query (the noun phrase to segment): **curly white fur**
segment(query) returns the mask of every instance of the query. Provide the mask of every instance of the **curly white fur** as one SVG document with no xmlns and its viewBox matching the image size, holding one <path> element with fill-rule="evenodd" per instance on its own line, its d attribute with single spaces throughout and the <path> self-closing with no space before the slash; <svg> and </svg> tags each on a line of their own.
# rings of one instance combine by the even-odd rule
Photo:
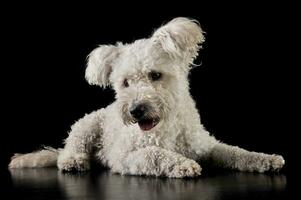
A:
<svg viewBox="0 0 301 200">
<path fill-rule="evenodd" d="M 114 172 L 123 174 L 177 177 L 191 177 L 200 175 L 202 160 L 210 161 L 217 166 L 244 171 L 255 171 L 262 172 L 271 170 L 276 171 L 282 168 L 285 160 L 280 156 L 251 152 L 219 142 L 205 130 L 201 123 L 200 118 L 194 102 L 189 92 L 188 74 L 190 67 L 197 55 L 204 38 L 201 28 L 196 21 L 185 18 L 176 18 L 158 29 L 150 38 L 138 40 L 130 44 L 101 45 L 89 55 L 86 73 L 86 78 L 89 83 L 104 87 L 111 84 L 116 92 L 116 101 L 107 107 L 87 115 L 74 124 L 65 145 L 64 149 L 58 151 L 46 150 L 13 157 L 9 167 L 13 168 L 34 167 L 45 167 L 57 164 L 60 170 L 69 171 L 73 170 L 84 171 L 90 168 L 90 159 L 97 158 L 103 165 L 108 167 Z M 145 116 L 149 119 L 158 119 L 158 123 L 148 131 L 140 128 L 136 120 L 130 112 L 131 108 L 138 103 L 147 105 L 148 112 Z M 160 80 L 152 80 L 149 75 L 154 72 L 160 72 Z"/>
</svg>

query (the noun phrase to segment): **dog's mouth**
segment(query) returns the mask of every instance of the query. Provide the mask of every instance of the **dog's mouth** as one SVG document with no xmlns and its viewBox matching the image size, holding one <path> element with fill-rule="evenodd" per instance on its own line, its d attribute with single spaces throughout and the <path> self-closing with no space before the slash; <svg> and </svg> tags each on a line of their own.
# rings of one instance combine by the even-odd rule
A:
<svg viewBox="0 0 301 200">
<path fill-rule="evenodd" d="M 149 118 L 147 119 L 142 119 L 138 121 L 138 124 L 141 130 L 146 131 L 148 131 L 155 127 L 159 122 L 160 121 L 159 118 Z"/>
</svg>

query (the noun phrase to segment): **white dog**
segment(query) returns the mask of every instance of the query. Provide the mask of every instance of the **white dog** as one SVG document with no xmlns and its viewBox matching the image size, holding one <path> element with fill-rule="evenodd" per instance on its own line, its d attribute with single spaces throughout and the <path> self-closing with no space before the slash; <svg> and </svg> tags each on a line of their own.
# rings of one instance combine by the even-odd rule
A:
<svg viewBox="0 0 301 200">
<path fill-rule="evenodd" d="M 69 136 L 66 140 L 64 149 L 57 150 L 50 148 L 27 154 L 17 154 L 13 157 L 9 167 L 14 168 L 58 166 L 61 171 L 84 171 L 90 169 L 90 159 L 95 158 L 114 172 L 122 174 L 176 177 L 191 177 L 200 175 L 202 161 L 209 161 L 217 166 L 243 171 L 255 171 L 260 172 L 280 170 L 284 164 L 283 156 L 252 152 L 219 142 L 205 130 L 201 123 L 199 114 L 194 101 L 189 92 L 188 75 L 192 64 L 197 55 L 201 45 L 204 41 L 203 33 L 197 21 L 184 18 L 176 18 L 154 32 L 150 38 L 138 40 L 130 44 L 102 45 L 95 49 L 89 56 L 85 77 L 89 83 L 105 87 L 111 85 L 116 92 L 116 101 L 107 107 L 91 113 L 85 116 L 73 125 Z"/>
</svg>

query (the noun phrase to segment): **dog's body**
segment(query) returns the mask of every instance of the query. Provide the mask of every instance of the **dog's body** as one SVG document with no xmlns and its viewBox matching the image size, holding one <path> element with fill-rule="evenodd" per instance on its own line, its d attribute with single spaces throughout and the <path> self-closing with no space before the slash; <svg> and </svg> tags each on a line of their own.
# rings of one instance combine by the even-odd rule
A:
<svg viewBox="0 0 301 200">
<path fill-rule="evenodd" d="M 86 77 L 89 83 L 103 86 L 112 85 L 116 93 L 116 101 L 107 107 L 87 115 L 74 124 L 65 145 L 64 149 L 60 150 L 47 149 L 29 154 L 14 156 L 10 164 L 10 168 L 37 167 L 43 167 L 57 165 L 60 170 L 67 171 L 75 170 L 84 171 L 90 168 L 89 160 L 95 156 L 105 166 L 109 167 L 112 171 L 123 174 L 164 176 L 173 177 L 190 177 L 200 175 L 202 161 L 209 161 L 217 166 L 244 171 L 276 171 L 282 168 L 284 161 L 282 156 L 251 152 L 219 142 L 205 130 L 201 123 L 199 115 L 194 102 L 189 92 L 188 74 L 194 59 L 198 54 L 199 46 L 204 40 L 202 30 L 195 21 L 184 18 L 177 18 L 155 31 L 151 38 L 138 40 L 131 44 L 104 45 L 97 48 L 90 54 L 86 73 Z"/>
</svg>

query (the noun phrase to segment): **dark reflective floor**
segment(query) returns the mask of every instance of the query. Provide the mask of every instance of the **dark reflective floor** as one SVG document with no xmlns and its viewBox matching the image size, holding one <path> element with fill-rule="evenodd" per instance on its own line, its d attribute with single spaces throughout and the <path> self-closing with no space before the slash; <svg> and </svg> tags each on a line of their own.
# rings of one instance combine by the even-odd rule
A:
<svg viewBox="0 0 301 200">
<path fill-rule="evenodd" d="M 170 199 L 174 200 L 181 199 L 204 199 L 208 200 L 223 199 L 287 199 L 288 192 L 286 176 L 279 174 L 272 175 L 270 174 L 262 174 L 231 172 L 219 172 L 209 175 L 204 175 L 195 179 L 176 179 L 130 176 L 123 176 L 116 174 L 112 174 L 106 170 L 91 172 L 84 174 L 63 174 L 57 171 L 54 167 L 53 169 L 30 169 L 14 170 L 8 171 L 2 174 L 1 182 L 1 196 L 5 195 L 9 199 L 134 199 L 144 200 L 163 199 Z"/>
</svg>

